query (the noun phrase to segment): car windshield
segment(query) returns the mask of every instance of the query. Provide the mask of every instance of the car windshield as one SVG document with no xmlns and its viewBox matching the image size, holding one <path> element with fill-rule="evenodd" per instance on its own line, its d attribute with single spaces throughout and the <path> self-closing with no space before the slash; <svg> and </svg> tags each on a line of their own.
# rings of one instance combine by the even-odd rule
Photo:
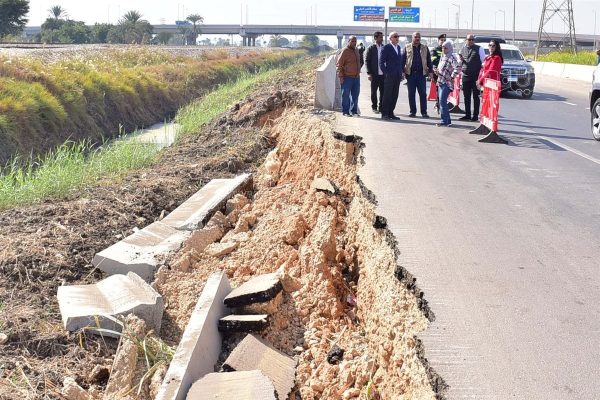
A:
<svg viewBox="0 0 600 400">
<path fill-rule="evenodd" d="M 519 50 L 510 50 L 502 49 L 502 54 L 505 61 L 511 60 L 514 61 L 520 61 L 524 60 L 523 56 Z M 489 49 L 485 49 L 486 56 L 487 55 L 489 55 Z"/>
</svg>

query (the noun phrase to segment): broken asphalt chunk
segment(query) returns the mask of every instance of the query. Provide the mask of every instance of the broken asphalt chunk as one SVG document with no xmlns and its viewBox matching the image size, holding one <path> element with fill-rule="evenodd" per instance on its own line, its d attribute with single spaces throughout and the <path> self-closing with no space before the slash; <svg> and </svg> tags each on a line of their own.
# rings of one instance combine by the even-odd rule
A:
<svg viewBox="0 0 600 400">
<path fill-rule="evenodd" d="M 221 318 L 218 323 L 218 329 L 222 332 L 256 332 L 265 329 L 268 325 L 268 314 L 256 314 L 254 315 L 231 315 Z"/>
<path fill-rule="evenodd" d="M 333 365 L 337 364 L 343 360 L 344 352 L 344 350 L 339 347 L 340 346 L 334 345 L 328 353 L 327 355 L 327 359 L 328 363 Z"/>
<path fill-rule="evenodd" d="M 118 336 L 118 334 L 110 331 L 121 332 L 121 325 L 114 321 L 114 317 L 121 315 L 127 315 L 131 313 L 144 320 L 155 332 L 159 332 L 164 308 L 163 297 L 135 273 L 130 272 L 126 275 L 113 275 L 95 284 L 87 285 L 60 286 L 57 293 L 58 301 L 63 323 L 67 331 L 75 331 L 82 328 L 89 327 L 107 329 L 101 333 L 107 336 Z"/>
<path fill-rule="evenodd" d="M 282 285 L 280 281 L 280 276 L 276 271 L 275 273 L 260 275 L 250 279 L 234 290 L 224 299 L 224 303 L 227 307 L 232 308 L 242 307 L 256 303 L 260 303 L 267 302 L 276 297 L 278 293 L 282 291 Z"/>
<path fill-rule="evenodd" d="M 272 382 L 264 374 L 257 370 L 245 371 L 222 373 L 211 373 L 202 378 L 192 385 L 186 399 L 191 400 L 222 399 L 249 400 L 276 400 L 275 388 Z"/>
<path fill-rule="evenodd" d="M 281 352 L 275 349 L 264 341 L 249 333 L 231 353 L 223 365 L 223 369 L 227 371 L 249 371 L 257 369 L 257 368 L 273 382 L 279 399 L 287 399 L 290 392 L 294 386 L 295 382 L 295 375 L 296 361 L 292 358 Z"/>
<path fill-rule="evenodd" d="M 387 226 L 387 220 L 385 217 L 381 216 L 376 216 L 374 221 L 373 226 L 375 229 L 385 229 Z"/>
</svg>

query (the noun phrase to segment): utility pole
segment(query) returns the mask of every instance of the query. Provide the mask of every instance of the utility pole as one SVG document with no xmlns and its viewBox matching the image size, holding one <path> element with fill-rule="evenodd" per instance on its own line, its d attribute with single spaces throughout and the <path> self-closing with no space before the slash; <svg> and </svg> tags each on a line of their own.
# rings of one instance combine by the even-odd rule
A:
<svg viewBox="0 0 600 400">
<path fill-rule="evenodd" d="M 460 4 L 452 3 L 452 7 L 453 6 L 457 7 L 458 11 L 457 16 L 457 23 L 456 21 L 457 27 L 457 33 L 456 40 L 458 40 L 460 36 L 459 29 L 460 31 Z"/>
<path fill-rule="evenodd" d="M 516 0 L 513 0 L 513 44 L 516 40 Z"/>
<path fill-rule="evenodd" d="M 471 18 L 471 31 L 475 30 L 474 29 L 474 8 L 475 0 L 472 0 Z"/>
<path fill-rule="evenodd" d="M 577 55 L 577 47 L 572 0 L 544 0 L 543 5 L 538 32 L 535 54 L 536 61 L 540 47 L 555 44 L 560 47 L 569 48 Z M 553 16 L 558 16 L 566 25 L 566 34 L 559 40 L 553 39 L 547 31 L 547 27 L 552 26 Z"/>
</svg>

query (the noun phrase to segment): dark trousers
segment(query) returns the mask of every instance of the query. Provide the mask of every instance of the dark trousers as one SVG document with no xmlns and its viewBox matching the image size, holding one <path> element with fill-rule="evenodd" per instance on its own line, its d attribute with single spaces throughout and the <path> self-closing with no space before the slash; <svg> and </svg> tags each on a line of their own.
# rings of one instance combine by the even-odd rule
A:
<svg viewBox="0 0 600 400">
<path fill-rule="evenodd" d="M 371 95 L 372 109 L 381 111 L 383 97 L 384 89 L 384 75 L 372 75 L 371 86 Z M 378 99 L 377 92 L 379 89 L 379 102 Z"/>
<path fill-rule="evenodd" d="M 470 117 L 477 118 L 479 114 L 480 106 L 479 90 L 476 85 L 476 81 L 464 81 L 462 82 L 465 112 L 465 116 Z M 471 97 L 473 100 L 473 111 L 471 114 Z"/>
<path fill-rule="evenodd" d="M 416 114 L 416 102 L 415 95 L 417 91 L 420 99 L 420 110 L 422 115 L 427 114 L 427 104 L 426 81 L 426 77 L 421 74 L 412 74 L 407 76 L 407 83 L 409 106 L 410 110 L 410 114 Z"/>
<path fill-rule="evenodd" d="M 400 76 L 396 74 L 388 74 L 390 75 L 385 75 L 384 82 L 383 98 L 382 100 L 381 111 L 382 117 L 389 117 L 394 116 L 394 111 L 396 106 L 399 93 Z"/>
</svg>

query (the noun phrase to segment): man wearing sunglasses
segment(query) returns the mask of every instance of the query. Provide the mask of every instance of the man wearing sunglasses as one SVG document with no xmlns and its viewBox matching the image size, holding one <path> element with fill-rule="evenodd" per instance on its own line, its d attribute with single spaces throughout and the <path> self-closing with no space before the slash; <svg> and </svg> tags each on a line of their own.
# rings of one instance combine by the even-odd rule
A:
<svg viewBox="0 0 600 400">
<path fill-rule="evenodd" d="M 381 111 L 381 118 L 385 120 L 400 120 L 394 113 L 397 102 L 399 91 L 399 85 L 403 78 L 403 70 L 406 60 L 404 51 L 399 45 L 399 36 L 397 32 L 393 32 L 389 35 L 390 43 L 386 44 L 382 50 L 379 62 L 379 66 L 384 74 L 384 87 Z"/>
<path fill-rule="evenodd" d="M 462 62 L 462 85 L 465 109 L 465 115 L 458 120 L 466 120 L 477 121 L 479 113 L 480 107 L 479 89 L 477 87 L 477 81 L 485 56 L 485 52 L 483 48 L 475 44 L 473 35 L 469 34 L 466 38 L 465 46 L 460 51 L 459 56 Z M 473 100 L 473 110 L 471 113 L 471 97 Z"/>
</svg>

